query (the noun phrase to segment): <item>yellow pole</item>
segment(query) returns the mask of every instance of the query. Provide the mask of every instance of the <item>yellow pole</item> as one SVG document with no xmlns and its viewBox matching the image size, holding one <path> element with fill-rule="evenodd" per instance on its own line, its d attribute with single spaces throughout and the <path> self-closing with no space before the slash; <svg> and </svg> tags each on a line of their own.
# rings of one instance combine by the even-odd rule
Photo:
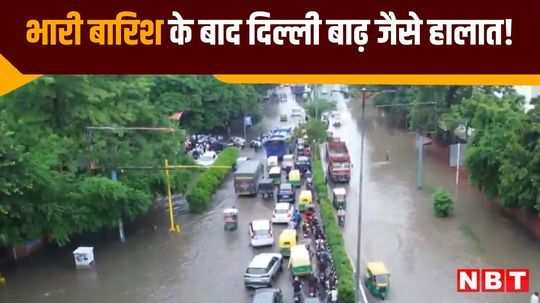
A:
<svg viewBox="0 0 540 303">
<path fill-rule="evenodd" d="M 165 170 L 166 180 L 167 194 L 169 210 L 170 222 L 170 231 L 173 232 L 180 232 L 180 228 L 176 225 L 174 221 L 174 217 L 172 201 L 172 197 L 170 180 L 169 169 L 168 161 L 166 158 L 165 163 Z"/>
</svg>

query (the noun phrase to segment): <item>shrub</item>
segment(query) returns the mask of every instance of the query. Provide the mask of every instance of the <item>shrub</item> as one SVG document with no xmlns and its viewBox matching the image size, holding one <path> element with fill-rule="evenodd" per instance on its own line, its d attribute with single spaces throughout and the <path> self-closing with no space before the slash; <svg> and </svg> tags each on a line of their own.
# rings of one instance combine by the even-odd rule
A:
<svg viewBox="0 0 540 303">
<path fill-rule="evenodd" d="M 239 153 L 238 148 L 230 147 L 222 151 L 214 163 L 215 166 L 227 166 L 231 167 L 227 169 L 223 168 L 211 168 L 207 169 L 197 177 L 196 181 L 195 181 L 191 190 L 187 196 L 187 200 L 189 204 L 190 211 L 194 213 L 200 213 L 207 209 L 211 205 L 212 196 L 222 183 L 225 178 L 231 170 L 233 165 L 238 157 Z"/>
<path fill-rule="evenodd" d="M 434 212 L 436 216 L 441 217 L 448 217 L 451 213 L 453 209 L 453 202 L 451 198 L 449 193 L 445 190 L 441 189 L 438 189 L 434 192 L 433 197 L 433 202 Z"/>
<path fill-rule="evenodd" d="M 313 161 L 313 174 L 316 193 L 320 203 L 320 213 L 327 238 L 327 242 L 332 254 L 335 264 L 338 277 L 338 290 L 339 302 L 346 303 L 351 303 L 355 302 L 355 288 L 353 271 L 351 263 L 345 248 L 342 233 L 337 223 L 333 207 L 329 198 L 328 190 L 325 181 L 324 173 L 320 159 Z M 314 152 L 316 158 L 319 154 L 316 148 Z"/>
</svg>

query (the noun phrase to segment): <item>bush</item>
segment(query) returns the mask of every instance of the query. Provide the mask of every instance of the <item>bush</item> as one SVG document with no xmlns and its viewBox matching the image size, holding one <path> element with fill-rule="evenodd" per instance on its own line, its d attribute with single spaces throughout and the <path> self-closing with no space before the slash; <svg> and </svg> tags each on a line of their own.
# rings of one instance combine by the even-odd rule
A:
<svg viewBox="0 0 540 303">
<path fill-rule="evenodd" d="M 451 198 L 449 193 L 445 190 L 441 189 L 437 189 L 433 195 L 433 202 L 434 212 L 436 216 L 441 217 L 448 217 L 451 213 L 453 209 L 453 201 Z"/>
<path fill-rule="evenodd" d="M 227 166 L 231 167 L 227 169 L 223 168 L 211 168 L 207 169 L 197 177 L 190 192 L 187 196 L 187 200 L 189 204 L 190 211 L 194 213 L 200 213 L 206 210 L 210 205 L 213 195 L 231 170 L 233 165 L 238 157 L 239 153 L 238 148 L 230 147 L 222 151 L 214 163 L 215 166 Z"/>
<path fill-rule="evenodd" d="M 313 161 L 313 171 L 315 190 L 320 203 L 320 213 L 327 238 L 327 242 L 332 254 L 335 264 L 338 277 L 338 290 L 339 302 L 346 303 L 355 303 L 355 288 L 353 271 L 351 263 L 345 248 L 342 233 L 337 223 L 333 207 L 329 198 L 328 190 L 325 181 L 324 173 L 320 159 Z M 316 148 L 314 154 L 318 158 L 318 151 Z"/>
</svg>

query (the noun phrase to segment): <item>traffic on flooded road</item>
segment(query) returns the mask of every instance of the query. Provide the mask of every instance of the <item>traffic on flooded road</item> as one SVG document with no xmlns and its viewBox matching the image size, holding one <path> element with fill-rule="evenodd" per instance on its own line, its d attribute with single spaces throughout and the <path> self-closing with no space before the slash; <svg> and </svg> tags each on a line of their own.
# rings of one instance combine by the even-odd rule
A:
<svg viewBox="0 0 540 303">
<path fill-rule="evenodd" d="M 93 233 L 77 238 L 63 247 L 53 246 L 20 261 L 3 274 L 6 286 L 0 288 L 0 302 L 18 303 L 41 302 L 47 303 L 98 302 L 106 303 L 191 302 L 282 303 L 337 303 L 339 279 L 330 249 L 312 172 L 315 159 L 321 159 L 331 207 L 343 238 L 346 252 L 353 267 L 357 260 L 357 241 L 360 237 L 360 303 L 384 301 L 405 303 L 428 302 L 506 303 L 528 302 L 530 293 L 465 294 L 456 291 L 456 271 L 460 268 L 529 268 L 531 288 L 540 285 L 540 244 L 515 223 L 492 207 L 485 195 L 464 181 L 456 186 L 454 171 L 439 161 L 431 147 L 426 147 L 422 172 L 425 184 L 421 190 L 416 187 L 418 168 L 414 133 L 393 127 L 389 116 L 368 101 L 363 114 L 360 101 L 343 85 L 324 85 L 319 88 L 321 97 L 336 105 L 335 109 L 321 114 L 327 136 L 320 145 L 310 144 L 306 133 L 297 131 L 310 121 L 307 104 L 311 99 L 300 86 L 281 85 L 269 90 L 262 116 L 256 127 L 246 127 L 244 120 L 240 129 L 230 126 L 229 136 L 200 134 L 189 136 L 184 148 L 197 165 L 211 167 L 225 147 L 237 147 L 240 151 L 231 172 L 213 195 L 210 208 L 200 214 L 178 211 L 174 218 L 181 228 L 181 233 L 170 233 L 168 212 L 162 206 L 167 199 L 160 198 L 159 206 L 126 227 L 126 243 L 121 243 L 108 233 Z M 446 220 L 433 216 L 432 195 L 437 187 L 452 188 L 455 198 L 453 219 Z M 81 246 L 94 248 L 95 264 L 89 270 L 75 270 L 72 251 Z M 365 136 L 365 158 L 360 160 L 362 131 Z M 360 169 L 363 169 L 363 187 L 360 186 Z"/>
</svg>

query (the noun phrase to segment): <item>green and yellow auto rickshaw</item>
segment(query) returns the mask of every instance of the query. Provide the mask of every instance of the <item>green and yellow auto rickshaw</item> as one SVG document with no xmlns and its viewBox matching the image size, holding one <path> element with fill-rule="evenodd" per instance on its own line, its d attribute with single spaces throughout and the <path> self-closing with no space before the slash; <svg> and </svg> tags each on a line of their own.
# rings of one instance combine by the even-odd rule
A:
<svg viewBox="0 0 540 303">
<path fill-rule="evenodd" d="M 333 200 L 332 198 L 333 206 L 337 209 L 341 208 L 345 209 L 346 207 L 346 195 L 347 197 L 346 189 L 344 188 L 338 187 L 340 188 L 334 188 L 333 191 Z"/>
<path fill-rule="evenodd" d="M 270 169 L 269 174 L 269 178 L 272 180 L 274 185 L 279 185 L 281 182 L 281 169 L 279 166 L 275 166 L 271 168 Z"/>
<path fill-rule="evenodd" d="M 382 300 L 384 300 L 388 296 L 389 286 L 389 279 L 390 275 L 384 263 L 382 262 L 370 262 L 367 264 L 365 282 L 366 287 L 373 296 Z"/>
<path fill-rule="evenodd" d="M 286 229 L 281 232 L 281 233 L 279 237 L 279 249 L 281 254 L 285 257 L 289 257 L 290 255 L 290 251 L 291 247 L 296 245 L 297 241 L 297 231 L 294 229 Z"/>
<path fill-rule="evenodd" d="M 300 244 L 291 247 L 290 252 L 289 267 L 293 276 L 300 276 L 311 275 L 313 272 L 310 255 L 308 250 L 305 245 Z"/>
<path fill-rule="evenodd" d="M 299 188 L 301 184 L 301 174 L 299 170 L 295 169 L 294 169 L 290 171 L 288 176 L 289 178 L 289 183 L 291 183 L 293 187 Z"/>
</svg>

